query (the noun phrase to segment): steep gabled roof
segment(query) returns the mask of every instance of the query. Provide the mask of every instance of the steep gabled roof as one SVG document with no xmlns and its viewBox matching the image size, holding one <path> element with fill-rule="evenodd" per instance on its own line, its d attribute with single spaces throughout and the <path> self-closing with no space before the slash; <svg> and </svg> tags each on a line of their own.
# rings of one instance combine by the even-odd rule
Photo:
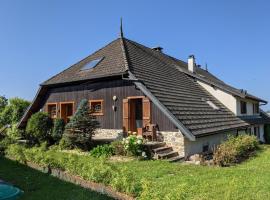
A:
<svg viewBox="0 0 270 200">
<path fill-rule="evenodd" d="M 115 40 L 101 49 L 86 58 L 46 81 L 41 86 L 41 91 L 45 88 L 60 84 L 73 83 L 80 81 L 86 81 L 98 78 L 128 74 L 132 75 L 134 83 L 141 83 L 147 92 L 146 93 L 153 96 L 156 104 L 161 108 L 165 108 L 163 111 L 167 114 L 176 125 L 186 131 L 189 135 L 198 137 L 248 126 L 248 124 L 236 116 L 227 108 L 197 83 L 196 80 L 201 80 L 226 90 L 234 95 L 246 98 L 249 94 L 244 94 L 239 90 L 232 87 L 226 84 L 205 70 L 198 68 L 197 73 L 190 73 L 187 69 L 187 63 L 184 62 L 122 37 Z M 81 71 L 81 68 L 90 62 L 99 58 L 103 59 L 93 69 Z M 24 123 L 33 111 L 31 107 L 22 119 L 20 124 Z M 218 109 L 214 108 L 209 102 L 217 106 Z M 260 100 L 258 97 L 251 96 L 253 99 Z M 35 107 L 36 103 L 33 102 L 32 106 Z M 38 93 L 36 97 L 41 97 Z"/>
<path fill-rule="evenodd" d="M 221 131 L 233 129 L 249 125 L 237 117 L 227 108 L 197 83 L 194 78 L 180 71 L 179 71 L 177 63 L 162 53 L 151 49 L 130 40 L 124 39 L 128 59 L 129 69 L 135 76 L 139 80 L 143 82 L 146 87 L 170 112 L 194 135 L 198 137 L 203 135 L 216 133 Z M 210 101 L 220 109 L 215 109 L 206 102 Z"/>
<path fill-rule="evenodd" d="M 113 41 L 104 47 L 82 60 L 44 82 L 42 85 L 49 85 L 67 83 L 71 82 L 87 80 L 95 78 L 103 77 L 122 74 L 126 71 L 125 65 L 123 57 L 121 40 L 120 38 Z M 91 61 L 102 58 L 102 59 L 95 67 L 89 70 L 85 70 L 81 71 L 82 68 Z"/>
</svg>

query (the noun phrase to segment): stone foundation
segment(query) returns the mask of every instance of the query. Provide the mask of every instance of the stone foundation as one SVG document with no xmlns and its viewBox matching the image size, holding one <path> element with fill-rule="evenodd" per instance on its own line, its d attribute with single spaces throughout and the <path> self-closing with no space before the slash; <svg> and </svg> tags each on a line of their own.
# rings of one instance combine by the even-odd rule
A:
<svg viewBox="0 0 270 200">
<path fill-rule="evenodd" d="M 96 129 L 95 134 L 93 137 L 94 141 L 96 139 L 102 139 L 115 140 L 119 140 L 123 138 L 123 133 L 122 129 Z"/>
<path fill-rule="evenodd" d="M 185 156 L 184 138 L 182 134 L 179 132 L 172 132 L 160 131 L 158 132 L 157 133 L 157 137 L 158 141 L 161 141 L 166 143 L 167 145 L 172 147 L 174 151 L 176 151 L 178 152 L 180 156 Z"/>
</svg>

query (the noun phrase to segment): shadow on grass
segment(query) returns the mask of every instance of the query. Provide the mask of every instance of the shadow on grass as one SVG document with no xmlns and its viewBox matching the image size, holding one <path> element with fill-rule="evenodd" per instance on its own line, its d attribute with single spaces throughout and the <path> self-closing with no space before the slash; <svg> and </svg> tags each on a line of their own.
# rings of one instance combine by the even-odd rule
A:
<svg viewBox="0 0 270 200">
<path fill-rule="evenodd" d="M 7 182 L 11 183 L 15 186 L 23 190 L 24 194 L 21 199 L 24 200 L 57 200 L 75 200 L 111 200 L 112 198 L 106 196 L 70 183 L 63 181 L 59 179 L 43 173 L 21 164 L 15 161 L 9 160 L 0 156 L 0 178 Z"/>
</svg>

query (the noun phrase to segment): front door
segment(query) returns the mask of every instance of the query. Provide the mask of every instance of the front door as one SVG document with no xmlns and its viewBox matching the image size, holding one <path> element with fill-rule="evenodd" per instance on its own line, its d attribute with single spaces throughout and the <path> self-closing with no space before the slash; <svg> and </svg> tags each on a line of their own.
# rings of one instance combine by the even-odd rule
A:
<svg viewBox="0 0 270 200">
<path fill-rule="evenodd" d="M 129 132 L 127 131 L 135 132 L 139 134 L 142 134 L 142 130 L 145 125 L 150 123 L 150 112 L 151 114 L 150 106 L 150 102 L 148 98 L 144 97 L 127 97 L 129 98 L 123 100 L 123 128 L 124 132 Z"/>
<path fill-rule="evenodd" d="M 68 123 L 69 122 L 71 117 L 72 117 L 74 110 L 74 103 L 72 102 L 68 102 L 66 103 L 60 103 L 60 112 L 61 118 L 66 122 L 64 123 Z"/>
</svg>

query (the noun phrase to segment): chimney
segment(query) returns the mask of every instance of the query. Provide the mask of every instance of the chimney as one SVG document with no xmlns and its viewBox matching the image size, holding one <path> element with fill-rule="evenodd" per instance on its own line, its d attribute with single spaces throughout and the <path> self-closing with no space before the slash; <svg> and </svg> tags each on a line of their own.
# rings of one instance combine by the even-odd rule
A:
<svg viewBox="0 0 270 200">
<path fill-rule="evenodd" d="M 193 73 L 195 73 L 196 69 L 195 56 L 194 55 L 190 55 L 188 59 L 188 70 Z"/>
<path fill-rule="evenodd" d="M 163 48 L 159 46 L 152 48 L 154 50 L 160 52 L 162 52 Z"/>
</svg>

